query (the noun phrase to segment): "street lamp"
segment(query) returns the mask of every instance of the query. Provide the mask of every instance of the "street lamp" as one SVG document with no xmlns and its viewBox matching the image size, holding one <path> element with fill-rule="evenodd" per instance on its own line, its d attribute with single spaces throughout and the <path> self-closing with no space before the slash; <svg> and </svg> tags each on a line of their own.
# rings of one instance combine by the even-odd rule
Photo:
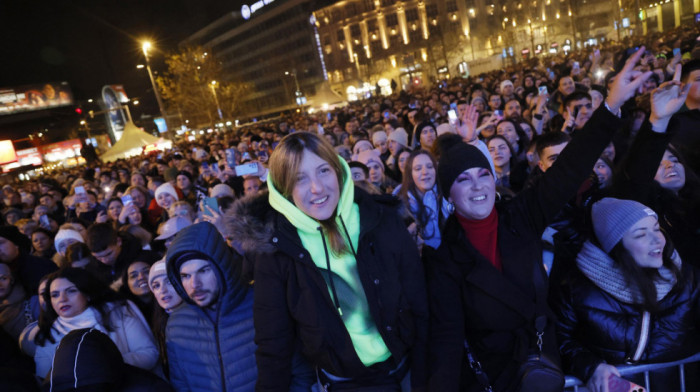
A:
<svg viewBox="0 0 700 392">
<path fill-rule="evenodd" d="M 151 47 L 151 43 L 148 41 L 144 41 L 142 45 L 142 49 L 145 57 L 146 62 L 146 66 L 153 89 L 159 108 L 160 113 L 162 118 L 167 121 L 165 116 L 165 112 L 163 108 L 163 104 L 159 93 L 155 83 L 151 69 L 149 60 L 148 51 Z"/>
<path fill-rule="evenodd" d="M 217 83 L 214 79 L 209 85 L 212 91 L 215 101 L 219 118 L 221 120 L 223 119 L 222 112 L 220 108 L 220 107 L 216 91 L 216 85 Z"/>
<path fill-rule="evenodd" d="M 306 103 L 306 98 L 304 97 L 302 92 L 300 88 L 296 72 L 296 68 L 291 71 L 293 72 L 285 71 L 285 75 L 289 76 L 289 75 L 293 76 L 295 83 L 296 88 L 295 95 L 295 101 L 298 106 L 300 106 Z"/>
</svg>

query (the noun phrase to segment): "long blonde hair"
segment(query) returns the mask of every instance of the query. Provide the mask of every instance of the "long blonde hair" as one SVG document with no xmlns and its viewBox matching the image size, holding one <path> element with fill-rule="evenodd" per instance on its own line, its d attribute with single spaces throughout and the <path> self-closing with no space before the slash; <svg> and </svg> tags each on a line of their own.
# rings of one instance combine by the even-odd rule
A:
<svg viewBox="0 0 700 392">
<path fill-rule="evenodd" d="M 341 194 L 346 178 L 346 174 L 338 156 L 333 147 L 327 140 L 311 133 L 299 132 L 285 136 L 273 152 L 269 161 L 269 175 L 278 191 L 293 204 L 292 194 L 297 182 L 297 176 L 303 157 L 306 152 L 314 153 L 329 164 L 336 174 Z M 330 218 L 319 222 L 329 241 L 332 252 L 337 256 L 350 251 L 346 239 L 335 221 L 336 211 Z"/>
</svg>

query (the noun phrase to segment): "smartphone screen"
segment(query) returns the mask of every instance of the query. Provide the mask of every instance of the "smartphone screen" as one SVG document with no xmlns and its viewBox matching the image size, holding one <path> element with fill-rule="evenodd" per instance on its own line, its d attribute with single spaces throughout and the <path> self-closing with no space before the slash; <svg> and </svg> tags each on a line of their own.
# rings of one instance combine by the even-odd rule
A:
<svg viewBox="0 0 700 392">
<path fill-rule="evenodd" d="M 212 216 L 208 209 L 204 207 L 208 206 L 213 210 L 218 213 L 218 202 L 216 198 L 212 197 L 208 197 L 203 200 L 202 212 L 203 214 L 208 216 Z"/>
<path fill-rule="evenodd" d="M 503 111 L 501 110 L 495 110 L 494 113 L 494 115 L 500 118 L 503 118 Z"/>
<path fill-rule="evenodd" d="M 235 171 L 237 176 L 243 176 L 252 174 L 256 174 L 258 171 L 257 163 L 246 163 L 246 164 L 235 166 Z"/>
<path fill-rule="evenodd" d="M 544 85 L 543 85 L 538 88 L 539 94 L 540 95 L 547 95 L 548 93 L 547 87 Z"/>
<path fill-rule="evenodd" d="M 448 111 L 448 116 L 450 124 L 456 124 L 457 120 L 457 115 L 455 110 L 453 109 Z"/>
<path fill-rule="evenodd" d="M 48 217 L 49 216 L 45 215 L 46 214 L 40 216 L 40 221 L 41 225 L 48 227 L 50 224 Z"/>
<path fill-rule="evenodd" d="M 133 202 L 133 201 L 132 197 L 128 194 L 124 194 L 126 195 L 121 196 L 121 200 L 124 206 L 127 206 L 128 204 Z"/>
<path fill-rule="evenodd" d="M 236 152 L 233 148 L 229 148 L 225 150 L 225 152 L 226 162 L 229 167 L 232 168 L 236 165 Z"/>
</svg>

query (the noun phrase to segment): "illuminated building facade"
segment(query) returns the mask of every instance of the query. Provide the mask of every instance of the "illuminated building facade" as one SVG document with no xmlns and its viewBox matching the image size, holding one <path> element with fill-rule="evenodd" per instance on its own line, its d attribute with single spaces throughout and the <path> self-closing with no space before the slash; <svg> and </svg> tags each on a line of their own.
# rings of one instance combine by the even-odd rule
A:
<svg viewBox="0 0 700 392">
<path fill-rule="evenodd" d="M 315 11 L 314 15 L 318 26 L 329 79 L 332 85 L 350 95 L 366 88 L 375 89 L 377 83 L 383 88 L 391 78 L 404 88 L 410 83 L 419 84 L 449 76 L 464 75 L 503 65 L 533 55 L 537 48 L 546 53 L 552 50 L 563 50 L 566 43 L 570 49 L 573 36 L 570 0 L 532 0 L 528 1 L 500 0 L 345 0 Z M 605 23 L 600 26 L 607 31 L 612 29 L 611 5 L 603 7 L 596 3 L 594 13 L 588 12 L 589 16 L 604 15 Z M 598 30 L 578 33 L 579 41 L 588 35 L 602 35 Z M 590 4 L 599 0 L 587 0 Z M 614 4 L 607 0 L 603 0 L 606 4 Z"/>
<path fill-rule="evenodd" d="M 597 44 L 607 39 L 613 39 L 679 25 L 683 15 L 691 17 L 697 11 L 699 0 L 680 0 L 651 3 L 644 14 L 653 16 L 654 20 L 643 20 L 642 28 L 635 30 L 635 0 L 614 1 L 608 0 L 347 0 L 338 2 L 314 12 L 322 46 L 328 78 L 335 90 L 341 90 L 349 96 L 364 94 L 366 90 L 375 90 L 377 82 L 383 89 L 392 79 L 405 88 L 410 83 L 421 84 L 448 76 L 466 75 L 513 63 L 532 56 L 571 50 L 575 42 L 580 47 Z"/>
</svg>

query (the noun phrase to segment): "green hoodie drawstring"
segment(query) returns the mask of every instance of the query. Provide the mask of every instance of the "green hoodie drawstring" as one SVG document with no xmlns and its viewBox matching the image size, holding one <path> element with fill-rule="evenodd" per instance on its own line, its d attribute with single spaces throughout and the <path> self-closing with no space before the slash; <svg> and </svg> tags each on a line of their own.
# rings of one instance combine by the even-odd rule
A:
<svg viewBox="0 0 700 392">
<path fill-rule="evenodd" d="M 334 303 L 341 317 L 343 316 L 342 310 L 339 303 L 338 296 L 337 292 L 335 288 L 333 274 L 331 269 L 330 260 L 325 238 L 323 234 L 323 230 L 321 226 L 317 227 L 317 229 L 320 233 L 324 249 L 327 267 L 331 289 L 333 296 Z"/>
</svg>

